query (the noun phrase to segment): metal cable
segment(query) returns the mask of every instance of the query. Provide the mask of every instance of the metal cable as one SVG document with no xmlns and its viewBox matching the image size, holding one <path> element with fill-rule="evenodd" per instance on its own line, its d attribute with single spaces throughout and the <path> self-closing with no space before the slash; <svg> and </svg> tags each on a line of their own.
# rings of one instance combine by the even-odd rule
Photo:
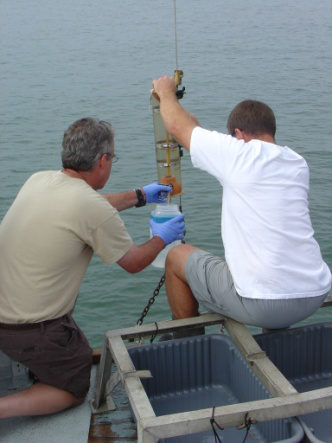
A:
<svg viewBox="0 0 332 443">
<path fill-rule="evenodd" d="M 177 31 L 177 27 L 176 10 L 176 0 L 174 0 L 174 18 L 175 36 L 175 47 L 176 65 L 176 70 L 178 70 L 178 44 Z"/>
</svg>

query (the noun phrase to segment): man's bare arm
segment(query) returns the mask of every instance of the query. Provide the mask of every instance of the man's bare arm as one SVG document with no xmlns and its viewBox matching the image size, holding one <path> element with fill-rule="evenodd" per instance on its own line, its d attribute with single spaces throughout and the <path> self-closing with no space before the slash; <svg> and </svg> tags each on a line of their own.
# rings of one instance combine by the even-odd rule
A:
<svg viewBox="0 0 332 443">
<path fill-rule="evenodd" d="M 154 237 L 142 245 L 137 245 L 133 244 L 127 253 L 119 260 L 117 262 L 123 269 L 130 273 L 136 273 L 141 271 L 151 264 L 160 251 L 164 249 L 166 245 L 164 241 L 159 237 Z"/>
<path fill-rule="evenodd" d="M 114 194 L 104 194 L 102 195 L 112 206 L 116 208 L 119 212 L 133 207 L 134 206 L 138 203 L 137 195 L 134 189 L 131 191 L 126 191 Z M 143 189 L 141 189 L 144 199 L 146 198 L 145 193 Z"/>
<path fill-rule="evenodd" d="M 176 85 L 173 77 L 164 77 L 153 81 L 153 85 L 155 93 L 160 98 L 160 112 L 167 130 L 185 149 L 190 150 L 190 145 L 191 135 L 194 128 L 200 125 L 196 118 L 181 106 L 176 96 Z"/>
</svg>

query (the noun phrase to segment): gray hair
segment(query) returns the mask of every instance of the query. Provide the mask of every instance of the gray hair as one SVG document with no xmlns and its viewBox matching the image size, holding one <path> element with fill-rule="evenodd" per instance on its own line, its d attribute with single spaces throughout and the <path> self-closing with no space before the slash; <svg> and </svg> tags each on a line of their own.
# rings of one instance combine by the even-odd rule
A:
<svg viewBox="0 0 332 443">
<path fill-rule="evenodd" d="M 101 156 L 106 153 L 113 154 L 114 150 L 114 132 L 111 124 L 94 118 L 83 118 L 75 122 L 65 131 L 62 146 L 62 164 L 63 168 L 67 168 L 79 171 L 91 171 L 96 165 Z"/>
</svg>

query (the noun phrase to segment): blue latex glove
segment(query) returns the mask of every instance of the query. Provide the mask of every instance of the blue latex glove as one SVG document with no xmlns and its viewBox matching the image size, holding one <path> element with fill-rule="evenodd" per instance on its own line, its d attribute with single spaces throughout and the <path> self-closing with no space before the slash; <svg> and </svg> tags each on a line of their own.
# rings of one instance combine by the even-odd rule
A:
<svg viewBox="0 0 332 443">
<path fill-rule="evenodd" d="M 171 243 L 176 240 L 182 240 L 184 237 L 185 224 L 184 219 L 184 214 L 175 217 L 167 221 L 162 223 L 158 223 L 151 219 L 150 220 L 150 225 L 153 237 L 156 236 L 162 238 L 166 245 Z"/>
<path fill-rule="evenodd" d="M 161 203 L 165 202 L 165 199 L 168 192 L 171 192 L 172 188 L 169 186 L 161 185 L 157 183 L 153 183 L 151 184 L 143 187 L 143 189 L 146 195 L 146 202 L 149 203 Z"/>
</svg>

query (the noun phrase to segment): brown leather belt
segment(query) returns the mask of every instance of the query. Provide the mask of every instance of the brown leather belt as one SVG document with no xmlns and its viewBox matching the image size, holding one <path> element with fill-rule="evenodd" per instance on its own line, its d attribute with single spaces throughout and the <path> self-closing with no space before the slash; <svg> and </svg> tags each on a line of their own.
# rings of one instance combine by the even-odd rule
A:
<svg viewBox="0 0 332 443">
<path fill-rule="evenodd" d="M 10 324 L 0 323 L 0 329 L 13 330 L 19 330 L 36 329 L 36 328 L 40 327 L 40 323 L 28 323 L 14 324 Z"/>
<path fill-rule="evenodd" d="M 47 320 L 42 322 L 32 323 L 24 323 L 14 324 L 0 323 L 0 329 L 11 330 L 25 330 L 36 329 L 46 325 L 52 322 L 62 319 L 63 317 L 55 319 L 49 320 Z"/>
</svg>

